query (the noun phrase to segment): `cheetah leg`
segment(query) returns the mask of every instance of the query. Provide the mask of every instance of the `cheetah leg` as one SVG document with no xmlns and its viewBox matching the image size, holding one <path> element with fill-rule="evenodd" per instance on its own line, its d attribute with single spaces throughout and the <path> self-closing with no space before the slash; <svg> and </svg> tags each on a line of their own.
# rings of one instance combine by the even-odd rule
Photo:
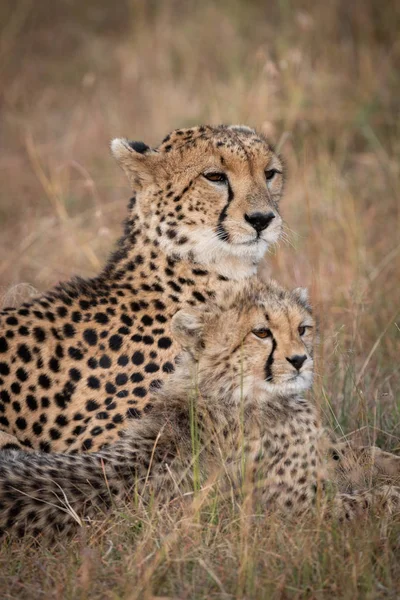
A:
<svg viewBox="0 0 400 600">
<path fill-rule="evenodd" d="M 382 450 L 375 446 L 359 446 L 346 441 L 342 443 L 335 444 L 332 449 L 332 456 L 334 464 L 334 478 L 338 483 L 342 480 L 347 478 L 348 484 L 358 486 L 362 484 L 370 485 L 375 482 L 384 483 L 400 484 L 400 457 Z"/>
<path fill-rule="evenodd" d="M 4 450 L 15 449 L 26 451 L 30 449 L 26 447 L 19 442 L 18 438 L 12 435 L 2 431 L 0 431 L 0 451 Z"/>
</svg>

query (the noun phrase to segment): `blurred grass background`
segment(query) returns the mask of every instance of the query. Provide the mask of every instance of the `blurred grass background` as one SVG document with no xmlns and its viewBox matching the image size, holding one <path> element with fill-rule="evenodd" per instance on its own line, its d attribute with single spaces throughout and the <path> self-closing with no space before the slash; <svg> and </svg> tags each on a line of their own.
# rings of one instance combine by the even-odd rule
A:
<svg viewBox="0 0 400 600">
<path fill-rule="evenodd" d="M 245 123 L 262 129 L 280 148 L 288 164 L 288 181 L 281 207 L 292 241 L 267 258 L 263 271 L 289 286 L 309 285 L 320 322 L 320 345 L 315 395 L 333 426 L 348 433 L 361 428 L 361 434 L 392 450 L 399 446 L 400 379 L 399 352 L 400 328 L 400 194 L 399 190 L 400 118 L 400 3 L 394 0 L 332 0 L 323 3 L 310 0 L 202 0 L 121 0 L 115 3 L 104 0 L 40 0 L 2 0 L 0 7 L 0 290 L 9 304 L 76 274 L 92 276 L 100 269 L 119 234 L 129 195 L 128 183 L 109 155 L 109 139 L 121 135 L 156 145 L 170 129 L 201 123 Z M 281 598 L 299 597 L 283 585 Z M 370 593 L 380 595 L 373 581 Z"/>
</svg>

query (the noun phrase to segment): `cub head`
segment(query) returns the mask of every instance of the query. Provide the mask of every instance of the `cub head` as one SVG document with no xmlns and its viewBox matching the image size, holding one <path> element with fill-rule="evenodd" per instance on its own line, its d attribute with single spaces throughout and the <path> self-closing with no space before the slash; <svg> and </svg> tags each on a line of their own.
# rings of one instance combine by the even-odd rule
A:
<svg viewBox="0 0 400 600">
<path fill-rule="evenodd" d="M 281 160 L 264 137 L 246 126 L 200 126 L 187 129 L 179 129 L 168 135 L 158 147 L 153 149 L 142 142 L 130 142 L 124 139 L 114 139 L 111 145 L 113 154 L 128 176 L 136 198 L 135 208 L 150 237 L 157 239 L 165 252 L 181 256 L 191 254 L 195 260 L 204 264 L 215 262 L 225 256 L 235 256 L 255 264 L 260 260 L 269 245 L 277 241 L 281 233 L 282 221 L 278 211 L 278 206 L 283 187 L 284 168 Z"/>
<path fill-rule="evenodd" d="M 265 284 L 251 278 L 242 291 L 230 294 L 220 306 L 212 309 L 183 309 L 176 314 L 172 321 L 173 334 L 184 350 L 183 359 L 186 370 L 195 368 L 200 394 L 239 401 L 240 397 L 253 398 L 265 396 L 265 392 L 275 395 L 292 395 L 303 392 L 311 386 L 313 377 L 313 331 L 314 323 L 308 303 L 306 290 L 299 288 L 290 292 L 283 289 L 272 281 Z"/>
</svg>

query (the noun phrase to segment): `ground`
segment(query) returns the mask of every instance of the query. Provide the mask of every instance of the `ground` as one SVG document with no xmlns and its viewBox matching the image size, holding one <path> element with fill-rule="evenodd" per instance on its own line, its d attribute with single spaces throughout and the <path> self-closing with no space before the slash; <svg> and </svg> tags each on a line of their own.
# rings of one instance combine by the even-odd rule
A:
<svg viewBox="0 0 400 600">
<path fill-rule="evenodd" d="M 397 42 L 400 8 L 394 1 L 386 3 L 336 0 L 330 3 L 300 2 L 214 2 L 118 3 L 118 9 L 105 2 L 60 2 L 57 11 L 50 10 L 47 0 L 34 7 L 31 2 L 1 3 L 0 89 L 2 145 L 0 160 L 0 287 L 8 304 L 77 273 L 88 277 L 99 269 L 117 236 L 130 189 L 108 152 L 108 140 L 121 135 L 155 144 L 171 129 L 201 122 L 239 122 L 259 126 L 279 145 L 289 167 L 286 195 L 281 204 L 289 241 L 269 257 L 264 270 L 286 286 L 309 285 L 320 324 L 318 371 L 314 394 L 329 422 L 346 433 L 361 429 L 361 435 L 392 451 L 399 446 L 399 224 L 399 116 L 398 112 L 400 47 Z M 179 511 L 149 515 L 131 507 L 111 517 L 94 532 L 71 545 L 37 549 L 26 542 L 1 549 L 0 576 L 4 598 L 138 598 L 160 596 L 187 598 L 395 598 L 400 592 L 398 524 L 370 521 L 357 530 L 333 530 L 317 520 L 294 528 L 269 520 L 256 519 L 225 501 L 215 501 L 182 517 Z"/>
</svg>

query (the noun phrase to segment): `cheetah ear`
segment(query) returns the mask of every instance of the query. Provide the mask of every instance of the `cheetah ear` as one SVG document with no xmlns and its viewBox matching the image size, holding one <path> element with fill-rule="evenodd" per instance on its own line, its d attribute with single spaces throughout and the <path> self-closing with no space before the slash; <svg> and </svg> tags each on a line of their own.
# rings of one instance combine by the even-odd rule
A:
<svg viewBox="0 0 400 600">
<path fill-rule="evenodd" d="M 204 313 L 200 311 L 184 309 L 177 312 L 173 317 L 171 323 L 171 330 L 175 340 L 183 347 L 181 348 L 189 350 L 196 355 L 201 346 L 201 341 L 204 325 Z"/>
<path fill-rule="evenodd" d="M 294 289 L 292 293 L 295 297 L 306 309 L 310 310 L 311 308 L 309 301 L 309 296 L 308 289 L 306 288 L 299 287 Z"/>
<path fill-rule="evenodd" d="M 154 172 L 159 159 L 159 153 L 152 149 L 144 143 L 140 141 L 129 141 L 124 138 L 117 138 L 111 141 L 111 151 L 118 164 L 122 167 L 134 189 L 142 188 L 150 184 L 154 181 Z"/>
</svg>

